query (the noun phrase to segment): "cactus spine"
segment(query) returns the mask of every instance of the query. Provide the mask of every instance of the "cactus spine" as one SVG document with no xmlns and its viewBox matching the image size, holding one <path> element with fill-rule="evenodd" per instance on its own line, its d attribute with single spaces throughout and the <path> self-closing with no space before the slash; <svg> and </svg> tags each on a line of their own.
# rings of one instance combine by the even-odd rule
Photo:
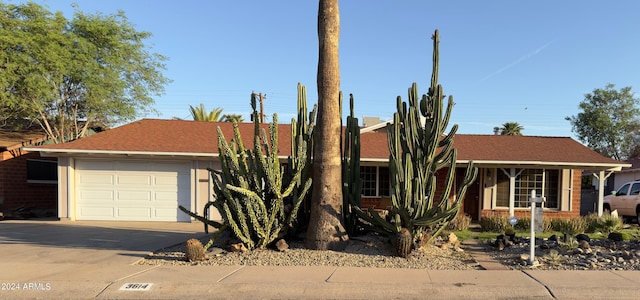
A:
<svg viewBox="0 0 640 300">
<path fill-rule="evenodd" d="M 234 137 L 229 144 L 218 126 L 218 144 L 221 170 L 209 169 L 214 182 L 214 191 L 216 198 L 211 204 L 219 210 L 223 220 L 222 224 L 207 220 L 181 207 L 183 211 L 201 221 L 211 224 L 217 228 L 226 227 L 249 249 L 264 248 L 285 235 L 296 217 L 297 212 L 311 185 L 311 178 L 302 174 L 308 167 L 308 149 L 313 129 L 313 121 L 306 122 L 306 107 L 306 99 L 303 94 L 299 107 L 298 121 L 292 120 L 292 139 L 291 150 L 292 156 L 288 158 L 287 173 L 279 160 L 278 139 L 278 119 L 276 114 L 273 115 L 273 121 L 269 126 L 269 134 L 260 126 L 256 104 L 256 95 L 252 94 L 251 100 L 254 124 L 254 141 L 252 150 L 245 148 L 237 122 L 233 122 Z M 304 87 L 299 86 L 298 93 L 304 92 Z M 310 115 L 315 115 L 315 110 Z"/>
<path fill-rule="evenodd" d="M 439 34 L 437 29 L 432 37 L 434 46 L 431 85 L 427 94 L 419 98 L 417 84 L 412 84 L 408 94 L 408 104 L 402 101 L 401 97 L 397 97 L 397 111 L 394 115 L 393 124 L 387 124 L 388 140 L 390 152 L 389 167 L 390 171 L 392 208 L 389 214 L 393 220 L 390 222 L 384 219 L 371 209 L 368 214 L 358 213 L 362 218 L 373 224 L 373 230 L 384 233 L 392 234 L 400 232 L 403 227 L 411 231 L 414 243 L 419 246 L 439 234 L 452 219 L 458 214 L 468 186 L 476 179 L 477 171 L 472 162 L 468 163 L 463 181 L 454 197 L 450 197 L 455 176 L 457 152 L 453 147 L 453 139 L 458 127 L 456 123 L 447 135 L 446 130 L 454 103 L 452 95 L 448 97 L 448 104 L 445 111 L 443 101 L 445 97 L 442 87 L 438 82 L 439 54 Z M 435 196 L 437 180 L 444 180 L 444 188 L 438 200 Z M 436 173 L 440 170 L 446 171 L 445 178 L 436 178 Z"/>
</svg>

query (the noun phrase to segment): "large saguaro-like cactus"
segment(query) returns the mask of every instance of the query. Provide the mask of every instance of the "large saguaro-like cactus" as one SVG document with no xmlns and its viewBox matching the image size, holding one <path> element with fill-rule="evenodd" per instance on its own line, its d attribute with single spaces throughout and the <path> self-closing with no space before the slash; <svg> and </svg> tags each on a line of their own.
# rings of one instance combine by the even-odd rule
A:
<svg viewBox="0 0 640 300">
<path fill-rule="evenodd" d="M 202 218 L 181 207 L 182 210 L 199 220 L 216 227 L 230 229 L 234 236 L 243 242 L 248 249 L 264 248 L 285 235 L 296 217 L 297 212 L 311 185 L 311 179 L 306 173 L 309 160 L 307 155 L 313 128 L 313 118 L 315 111 L 311 114 L 310 121 L 306 121 L 306 98 L 298 103 L 300 112 L 298 121 L 292 120 L 292 130 L 291 153 L 286 167 L 280 162 L 278 146 L 278 130 L 277 115 L 273 114 L 273 121 L 269 126 L 269 136 L 260 126 L 256 105 L 256 98 L 254 93 L 251 99 L 254 124 L 254 140 L 253 149 L 246 149 L 243 143 L 238 124 L 234 122 L 234 137 L 229 144 L 218 126 L 218 144 L 221 170 L 210 169 L 214 183 L 214 191 L 217 198 L 211 203 L 220 213 L 223 219 L 222 224 Z M 304 92 L 304 87 L 299 87 L 298 92 Z"/>
<path fill-rule="evenodd" d="M 349 235 L 353 236 L 358 234 L 362 230 L 362 225 L 356 210 L 360 208 L 361 204 L 361 200 L 362 184 L 360 176 L 360 128 L 358 124 L 358 119 L 354 117 L 354 100 L 353 95 L 350 95 L 350 114 L 346 119 L 346 126 L 344 135 L 342 140 L 343 146 L 342 168 L 343 190 L 343 203 L 342 212 L 345 229 Z M 340 94 L 341 105 L 342 108 L 342 94 Z"/>
<path fill-rule="evenodd" d="M 431 83 L 428 94 L 419 99 L 417 86 L 415 82 L 409 90 L 408 106 L 399 96 L 397 100 L 397 111 L 394 115 L 393 123 L 387 125 L 388 141 L 390 152 L 389 166 L 390 170 L 392 207 L 389 213 L 390 220 L 383 219 L 376 211 L 369 209 L 368 214 L 361 212 L 360 216 L 373 225 L 372 229 L 382 233 L 395 234 L 406 228 L 411 231 L 414 245 L 420 246 L 438 234 L 459 212 L 467 187 L 476 179 L 477 171 L 472 162 L 467 163 L 464 178 L 455 195 L 451 195 L 456 171 L 457 150 L 453 148 L 453 138 L 459 126 L 453 125 L 448 134 L 446 131 L 454 103 L 452 95 L 448 97 L 448 104 L 445 109 L 443 101 L 445 97 L 442 87 L 438 82 L 439 54 L 439 35 L 437 29 L 432 37 L 434 47 Z M 438 180 L 444 180 L 444 190 L 437 190 Z M 437 178 L 436 174 L 439 170 L 446 171 L 446 176 Z"/>
</svg>

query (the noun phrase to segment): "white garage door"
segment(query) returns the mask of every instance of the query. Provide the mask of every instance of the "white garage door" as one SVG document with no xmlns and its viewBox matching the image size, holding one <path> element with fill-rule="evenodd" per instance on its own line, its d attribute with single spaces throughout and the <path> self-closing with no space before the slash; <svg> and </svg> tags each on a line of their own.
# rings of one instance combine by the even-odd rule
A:
<svg viewBox="0 0 640 300">
<path fill-rule="evenodd" d="M 77 160 L 75 165 L 76 171 L 76 220 L 112 220 L 135 221 L 190 221 L 190 217 L 178 210 L 178 204 L 189 208 L 190 200 L 190 163 L 176 162 L 89 160 Z"/>
</svg>

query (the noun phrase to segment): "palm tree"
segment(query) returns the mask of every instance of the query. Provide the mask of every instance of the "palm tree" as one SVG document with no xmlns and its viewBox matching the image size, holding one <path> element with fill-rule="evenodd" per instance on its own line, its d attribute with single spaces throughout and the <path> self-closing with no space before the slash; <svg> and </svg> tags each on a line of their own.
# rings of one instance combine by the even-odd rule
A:
<svg viewBox="0 0 640 300">
<path fill-rule="evenodd" d="M 214 122 L 223 121 L 223 113 L 222 115 L 223 108 L 214 108 L 211 112 L 207 112 L 205 105 L 201 103 L 199 107 L 194 107 L 190 105 L 190 112 L 192 116 L 194 121 L 201 121 Z"/>
<path fill-rule="evenodd" d="M 348 237 L 342 223 L 341 210 L 342 201 L 341 158 L 340 140 L 341 136 L 341 120 L 339 100 L 340 90 L 340 75 L 338 53 L 338 47 L 340 27 L 338 0 L 319 0 L 318 17 L 318 31 L 319 53 L 317 77 L 318 107 L 317 121 L 314 133 L 317 137 L 313 144 L 313 184 L 310 219 L 306 239 L 306 246 L 311 249 L 324 250 L 344 250 Z"/>
<path fill-rule="evenodd" d="M 521 131 L 525 128 L 522 126 L 517 122 L 507 122 L 501 125 L 503 126 L 500 129 L 501 135 L 522 135 Z"/>
<path fill-rule="evenodd" d="M 223 121 L 226 122 L 234 122 L 234 121 L 238 123 L 244 122 L 243 116 L 240 114 L 226 114 L 222 116 Z"/>
</svg>

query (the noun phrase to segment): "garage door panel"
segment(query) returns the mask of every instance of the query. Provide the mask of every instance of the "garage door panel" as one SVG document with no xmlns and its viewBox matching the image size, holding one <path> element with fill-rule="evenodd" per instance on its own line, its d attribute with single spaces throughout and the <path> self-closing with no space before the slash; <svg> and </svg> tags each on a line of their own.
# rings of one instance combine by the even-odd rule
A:
<svg viewBox="0 0 640 300">
<path fill-rule="evenodd" d="M 151 176 L 147 175 L 139 174 L 141 175 L 131 174 L 118 174 L 117 183 L 119 185 L 129 186 L 129 185 L 133 186 L 137 186 L 141 188 L 147 188 L 152 185 L 151 184 L 152 181 Z"/>
<path fill-rule="evenodd" d="M 86 189 L 79 192 L 80 199 L 84 200 L 89 201 L 93 204 L 100 203 L 108 203 L 109 205 L 113 205 L 114 198 L 114 194 L 113 190 Z"/>
<path fill-rule="evenodd" d="M 191 196 L 191 168 L 190 163 L 174 162 L 134 161 L 76 160 L 76 167 L 76 215 L 79 220 L 120 220 L 143 221 L 190 221 L 190 217 L 178 211 L 178 204 L 190 208 Z"/>
<path fill-rule="evenodd" d="M 153 211 L 155 212 L 155 217 L 158 218 L 167 219 L 171 218 L 176 219 L 177 215 L 177 213 L 175 209 L 165 208 L 157 208 Z M 185 221 L 180 219 L 177 221 Z"/>
<path fill-rule="evenodd" d="M 150 191 L 137 191 L 119 190 L 118 193 L 117 201 L 138 202 L 143 202 L 147 203 L 151 201 L 152 199 L 152 192 Z"/>
<path fill-rule="evenodd" d="M 75 166 L 76 170 L 92 170 L 109 171 L 113 171 L 117 168 L 115 168 L 115 164 L 113 161 L 97 160 L 78 160 Z"/>
<path fill-rule="evenodd" d="M 113 185 L 114 183 L 114 175 L 112 174 L 102 174 L 94 172 L 87 173 L 83 172 L 79 177 L 78 183 L 82 185 Z"/>
<path fill-rule="evenodd" d="M 159 203 L 167 203 L 174 204 L 178 202 L 178 195 L 177 191 L 159 191 L 154 193 L 154 200 Z"/>
<path fill-rule="evenodd" d="M 150 172 L 155 171 L 155 167 L 153 162 L 143 161 L 116 161 L 115 166 L 117 171 L 118 170 L 134 170 L 142 172 Z"/>
<path fill-rule="evenodd" d="M 114 207 L 79 207 L 79 216 L 84 220 L 110 220 L 114 218 Z"/>
<path fill-rule="evenodd" d="M 155 185 L 159 187 L 169 187 L 176 188 L 178 185 L 178 177 L 174 175 L 175 176 L 161 175 L 156 175 L 155 178 Z"/>
<path fill-rule="evenodd" d="M 125 218 L 131 220 L 148 220 L 152 215 L 151 213 L 152 209 L 148 207 L 118 207 L 117 212 L 119 213 L 117 214 L 119 218 Z"/>
</svg>

